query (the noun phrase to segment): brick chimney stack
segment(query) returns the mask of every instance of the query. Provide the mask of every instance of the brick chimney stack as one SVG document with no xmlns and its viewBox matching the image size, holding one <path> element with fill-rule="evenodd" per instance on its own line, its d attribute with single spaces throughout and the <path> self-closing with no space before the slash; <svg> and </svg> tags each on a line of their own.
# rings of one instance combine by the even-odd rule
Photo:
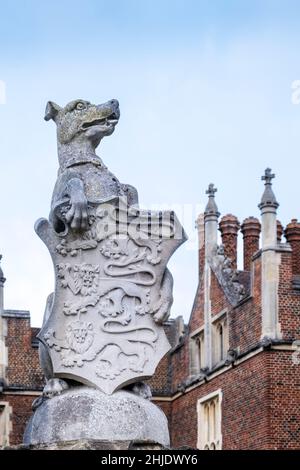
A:
<svg viewBox="0 0 300 470">
<path fill-rule="evenodd" d="M 202 213 L 197 217 L 196 222 L 195 224 L 198 231 L 198 267 L 199 277 L 201 277 L 202 273 L 203 273 L 205 260 L 205 233 L 204 218 L 204 214 Z"/>
<path fill-rule="evenodd" d="M 282 225 L 280 221 L 278 219 L 277 221 L 277 240 L 278 244 L 280 244 L 282 239 L 282 237 L 284 230 Z"/>
<path fill-rule="evenodd" d="M 292 219 L 290 223 L 286 227 L 285 232 L 284 230 L 285 237 L 287 241 L 291 246 L 292 250 L 292 270 L 293 274 L 300 274 L 300 222 L 296 219 Z"/>
<path fill-rule="evenodd" d="M 245 219 L 241 227 L 241 231 L 243 235 L 243 249 L 244 271 L 250 271 L 251 267 L 252 257 L 259 249 L 259 241 L 261 229 L 261 225 L 258 219 L 252 216 Z"/>
<path fill-rule="evenodd" d="M 219 229 L 221 233 L 222 241 L 224 248 L 224 252 L 227 257 L 231 259 L 232 262 L 232 266 L 235 270 L 237 267 L 237 240 L 238 232 L 240 228 L 240 224 L 236 216 L 229 214 L 225 214 L 222 218 L 219 224 Z"/>
</svg>

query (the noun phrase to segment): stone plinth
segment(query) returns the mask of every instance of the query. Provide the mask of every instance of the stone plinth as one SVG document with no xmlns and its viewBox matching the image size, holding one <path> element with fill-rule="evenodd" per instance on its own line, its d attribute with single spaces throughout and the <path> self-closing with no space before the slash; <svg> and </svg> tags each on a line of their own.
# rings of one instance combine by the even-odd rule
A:
<svg viewBox="0 0 300 470">
<path fill-rule="evenodd" d="M 84 386 L 80 386 L 66 390 L 61 394 L 50 399 L 45 399 L 35 412 L 27 426 L 24 437 L 24 445 L 36 445 L 72 441 L 91 440 L 121 442 L 130 441 L 155 442 L 164 446 L 169 446 L 169 436 L 167 420 L 162 411 L 150 401 L 130 392 L 122 390 L 108 395 L 99 390 Z"/>
<path fill-rule="evenodd" d="M 46 444 L 19 445 L 0 448 L 0 450 L 55 450 L 53 451 L 62 450 L 87 450 L 110 451 L 144 450 L 164 450 L 168 448 L 156 442 L 148 441 L 116 441 L 96 440 L 92 440 L 80 439 L 82 440 L 62 441 Z"/>
</svg>

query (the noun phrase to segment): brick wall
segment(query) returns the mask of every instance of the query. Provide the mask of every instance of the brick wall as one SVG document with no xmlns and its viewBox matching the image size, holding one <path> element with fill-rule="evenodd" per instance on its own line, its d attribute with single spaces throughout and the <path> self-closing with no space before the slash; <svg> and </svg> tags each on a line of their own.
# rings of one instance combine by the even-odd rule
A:
<svg viewBox="0 0 300 470">
<path fill-rule="evenodd" d="M 300 290 L 295 289 L 293 285 L 292 253 L 288 252 L 281 254 L 280 276 L 279 287 L 279 321 L 283 338 L 289 340 L 300 339 Z"/>
<path fill-rule="evenodd" d="M 270 404 L 271 412 L 271 417 L 270 426 L 272 446 L 275 449 L 300 449 L 300 364 L 294 364 L 292 360 L 293 352 L 289 351 L 272 351 L 272 366 L 270 369 L 271 378 L 270 383 L 270 392 L 271 400 Z"/>
<path fill-rule="evenodd" d="M 252 295 L 247 300 L 231 310 L 229 317 L 229 340 L 230 348 L 234 349 L 238 349 L 240 353 L 245 352 L 256 345 L 261 340 L 261 259 L 257 258 L 253 264 L 252 291 Z"/>
<path fill-rule="evenodd" d="M 189 354 L 188 341 L 186 340 L 184 344 L 178 347 L 175 351 L 171 353 L 171 361 L 170 365 L 171 369 L 172 385 L 172 393 L 175 393 L 177 390 L 177 386 L 187 378 L 189 374 Z"/>
<path fill-rule="evenodd" d="M 249 297 L 235 307 L 230 306 L 213 272 L 211 279 L 211 299 L 212 317 L 224 309 L 228 309 L 230 348 L 237 349 L 239 354 L 245 357 L 253 355 L 250 350 L 254 350 L 253 356 L 246 360 L 239 361 L 235 366 L 217 376 L 205 383 L 201 382 L 193 388 L 174 399 L 174 394 L 179 392 L 177 386 L 189 377 L 189 348 L 187 336 L 183 345 L 172 353 L 171 363 L 173 396 L 167 406 L 165 402 L 156 402 L 167 412 L 173 447 L 179 447 L 185 445 L 195 447 L 197 442 L 197 401 L 204 396 L 219 389 L 223 391 L 222 412 L 223 449 L 255 449 L 300 448 L 300 415 L 299 371 L 294 369 L 288 356 L 292 354 L 273 350 L 264 350 L 257 353 L 261 338 L 261 258 L 259 254 L 251 264 L 252 275 L 251 284 L 252 288 Z M 283 251 L 280 269 L 279 304 L 279 317 L 284 335 L 284 339 L 300 338 L 300 293 L 293 284 L 292 260 L 291 253 Z M 203 325 L 204 299 L 203 286 L 200 279 L 189 324 L 189 333 Z"/>
<path fill-rule="evenodd" d="M 269 352 L 263 352 L 249 359 L 242 364 L 227 371 L 216 377 L 209 382 L 199 386 L 185 393 L 171 402 L 171 420 L 169 417 L 169 425 L 171 433 L 172 446 L 177 447 L 185 445 L 196 447 L 197 441 L 197 401 L 208 394 L 222 388 L 223 395 L 222 402 L 222 425 L 223 449 L 268 449 L 274 447 L 271 442 L 270 417 L 270 379 Z M 166 405 L 157 402 L 162 407 Z"/>
<path fill-rule="evenodd" d="M 189 323 L 189 332 L 191 333 L 197 329 L 203 326 L 204 322 L 204 295 L 203 276 L 199 281 L 195 297 L 191 315 Z"/>
<path fill-rule="evenodd" d="M 30 321 L 29 314 L 25 315 L 16 313 L 15 316 L 10 310 L 10 314 L 4 312 L 3 316 L 7 326 L 7 334 L 5 341 L 8 353 L 8 365 L 4 385 L 3 393 L 0 393 L 0 401 L 8 403 L 12 410 L 10 414 L 10 420 L 11 430 L 9 436 L 11 446 L 22 442 L 25 427 L 32 413 L 32 402 L 37 396 L 38 391 L 42 390 L 44 383 L 43 374 L 39 364 L 38 352 L 36 335 L 40 329 L 30 327 Z"/>
<path fill-rule="evenodd" d="M 11 431 L 9 435 L 9 441 L 10 445 L 16 445 L 22 443 L 25 429 L 26 425 L 29 420 L 32 413 L 32 403 L 36 397 L 35 395 L 13 394 L 6 393 L 2 395 L 0 392 L 0 401 L 8 402 L 12 410 L 10 415 L 11 427 Z"/>
<path fill-rule="evenodd" d="M 166 396 L 170 395 L 172 386 L 172 381 L 171 366 L 172 356 L 168 353 L 159 363 L 156 369 L 155 373 L 150 379 L 146 381 L 150 386 L 154 394 L 162 396 Z M 164 329 L 169 342 L 172 348 L 174 348 L 179 340 L 177 326 L 178 328 L 177 321 L 171 320 L 164 324 Z"/>
<path fill-rule="evenodd" d="M 32 330 L 30 327 L 30 319 L 14 318 L 7 318 L 7 330 L 6 345 L 8 349 L 8 365 L 6 373 L 7 380 L 10 387 L 19 387 L 34 390 L 42 388 L 44 383 L 43 374 L 39 365 L 38 352 L 37 348 L 32 346 Z"/>
<path fill-rule="evenodd" d="M 164 396 L 170 394 L 171 386 L 170 362 L 170 355 L 166 355 L 160 362 L 157 367 L 155 373 L 147 382 L 150 386 L 152 391 L 154 391 L 158 395 Z"/>
<path fill-rule="evenodd" d="M 228 301 L 225 296 L 215 275 L 212 271 L 211 273 L 211 290 L 210 294 L 211 304 L 212 317 L 217 314 L 226 309 L 230 309 L 231 307 L 230 303 Z"/>
<path fill-rule="evenodd" d="M 261 334 L 261 258 L 257 255 L 251 266 L 253 277 L 251 295 L 235 307 L 230 305 L 213 272 L 211 278 L 211 299 L 212 317 L 227 308 L 228 313 L 229 337 L 229 347 L 237 350 L 243 359 L 239 359 L 234 365 L 220 370 L 214 377 L 210 373 L 206 379 L 180 393 L 178 386 L 185 382 L 189 375 L 189 334 L 202 326 L 204 322 L 204 295 L 202 278 L 200 278 L 188 327 L 184 338 L 178 344 L 178 333 L 175 320 L 165 324 L 165 330 L 173 349 L 158 365 L 155 375 L 149 380 L 154 396 L 154 402 L 160 406 L 168 418 L 173 447 L 187 446 L 195 447 L 197 442 L 197 400 L 221 388 L 223 394 L 222 405 L 222 427 L 223 449 L 292 449 L 300 448 L 300 366 L 294 365 L 291 360 L 292 351 L 268 350 L 258 351 Z M 35 397 L 32 391 L 43 388 L 43 375 L 39 365 L 37 348 L 31 344 L 38 330 L 30 328 L 29 318 L 7 318 L 8 331 L 6 341 L 9 365 L 7 371 L 8 386 L 4 394 L 0 394 L 0 400 L 9 402 L 12 409 L 11 419 L 13 428 L 11 434 L 11 444 L 16 444 L 21 442 L 25 426 L 31 414 L 31 404 Z M 284 340 L 300 339 L 300 291 L 295 285 L 291 252 L 286 251 L 281 254 L 280 278 L 278 295 L 279 303 L 279 319 Z M 28 392 L 18 394 L 18 388 Z"/>
</svg>

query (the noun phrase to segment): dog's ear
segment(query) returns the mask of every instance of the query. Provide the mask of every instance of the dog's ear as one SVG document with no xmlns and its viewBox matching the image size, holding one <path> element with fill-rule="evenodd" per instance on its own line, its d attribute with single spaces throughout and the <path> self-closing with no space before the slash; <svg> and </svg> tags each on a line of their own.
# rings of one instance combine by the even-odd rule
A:
<svg viewBox="0 0 300 470">
<path fill-rule="evenodd" d="M 46 106 L 44 119 L 47 121 L 48 121 L 51 119 L 55 121 L 56 117 L 58 113 L 62 108 L 58 105 L 55 103 L 51 101 L 49 101 Z"/>
</svg>

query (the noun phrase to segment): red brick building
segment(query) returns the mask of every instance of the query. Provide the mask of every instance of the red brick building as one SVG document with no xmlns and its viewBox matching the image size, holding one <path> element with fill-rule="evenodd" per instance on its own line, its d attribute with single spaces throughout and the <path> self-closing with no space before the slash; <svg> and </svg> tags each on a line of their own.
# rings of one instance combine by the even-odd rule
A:
<svg viewBox="0 0 300 470">
<path fill-rule="evenodd" d="M 268 168 L 264 175 L 265 189 L 260 204 L 261 220 L 249 216 L 241 225 L 235 216 L 228 214 L 219 219 L 214 186 L 210 185 L 208 191 L 208 203 L 205 211 L 197 220 L 199 239 L 199 281 L 189 322 L 185 326 L 181 317 L 167 322 L 165 328 L 172 346 L 170 353 L 162 360 L 154 376 L 149 382 L 152 388 L 153 399 L 164 411 L 168 417 L 172 446 L 177 447 L 185 445 L 206 449 L 300 449 L 300 224 L 294 218 L 284 230 L 277 218 L 277 203 L 271 184 L 273 176 Z M 15 444 L 21 442 L 24 427 L 31 413 L 31 403 L 43 388 L 43 376 L 38 364 L 37 329 L 31 328 L 29 312 L 3 309 L 3 288 L 5 279 L 0 271 L 0 444 Z M 243 235 L 243 270 L 237 270 L 237 243 L 239 230 Z M 218 245 L 218 230 L 223 244 Z M 282 242 L 283 232 L 287 242 Z"/>
</svg>

